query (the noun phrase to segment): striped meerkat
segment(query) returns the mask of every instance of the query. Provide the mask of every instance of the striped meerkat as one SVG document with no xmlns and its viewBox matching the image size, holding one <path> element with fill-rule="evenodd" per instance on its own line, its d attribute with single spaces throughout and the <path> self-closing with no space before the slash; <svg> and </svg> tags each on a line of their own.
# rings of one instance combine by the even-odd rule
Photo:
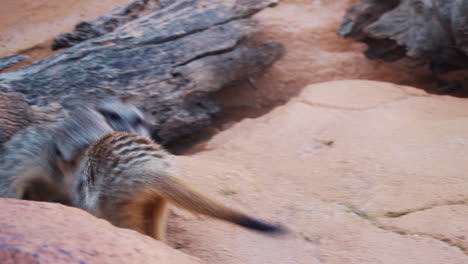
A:
<svg viewBox="0 0 468 264">
<path fill-rule="evenodd" d="M 166 218 L 166 209 L 169 202 L 193 212 L 206 215 L 233 223 L 250 229 L 272 234 L 280 234 L 286 232 L 282 226 L 270 224 L 261 221 L 233 209 L 226 207 L 194 190 L 177 178 L 168 160 L 169 154 L 162 147 L 146 137 L 124 132 L 117 132 L 101 127 L 102 137 L 91 145 L 70 143 L 65 141 L 59 147 L 63 152 L 64 156 L 73 158 L 64 160 L 73 164 L 74 170 L 68 170 L 73 173 L 74 182 L 72 186 L 73 204 L 89 212 L 98 217 L 106 219 L 116 226 L 132 229 L 160 240 L 165 240 Z M 64 134 L 73 135 L 79 138 L 83 138 L 79 133 L 87 133 L 76 129 L 61 129 Z M 59 137 L 73 140 L 73 136 Z"/>
<path fill-rule="evenodd" d="M 61 157 L 57 149 L 56 141 L 60 141 L 56 136 L 56 128 L 61 124 L 52 124 L 48 125 L 34 125 L 21 130 L 12 137 L 4 146 L 4 150 L 0 159 L 0 197 L 4 197 L 40 201 L 53 201 L 68 204 L 70 200 L 69 186 L 70 180 L 65 179 L 59 161 Z M 149 135 L 142 112 L 132 105 L 114 100 L 106 100 L 98 103 L 94 108 L 84 107 L 71 114 L 66 123 L 71 123 L 87 131 L 87 138 L 75 139 L 76 140 L 97 140 L 101 135 L 94 135 L 98 129 L 93 129 L 92 123 L 100 123 L 108 129 L 137 133 L 147 136 Z M 77 112 L 93 120 L 92 122 L 77 117 Z"/>
</svg>

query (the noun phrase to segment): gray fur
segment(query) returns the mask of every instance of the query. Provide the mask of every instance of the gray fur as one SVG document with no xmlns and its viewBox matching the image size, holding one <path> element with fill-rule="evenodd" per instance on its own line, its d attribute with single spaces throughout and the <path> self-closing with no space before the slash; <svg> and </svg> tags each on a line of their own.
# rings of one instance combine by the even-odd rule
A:
<svg viewBox="0 0 468 264">
<path fill-rule="evenodd" d="M 55 141 L 57 148 L 62 158 L 66 161 L 72 161 L 76 155 L 83 151 L 105 134 L 113 130 L 104 117 L 96 111 L 87 107 L 80 107 L 72 112 L 68 118 L 58 125 Z"/>
<path fill-rule="evenodd" d="M 63 176 L 60 172 L 55 161 L 57 157 L 57 154 L 54 143 L 54 136 L 55 128 L 51 126 L 39 125 L 34 125 L 21 130 L 17 133 L 8 141 L 4 144 L 4 151 L 0 160 L 0 197 L 19 198 L 23 198 L 29 196 L 33 198 L 39 195 L 28 194 L 31 186 L 26 186 L 27 189 L 18 194 L 15 187 L 19 176 L 27 173 L 32 177 L 36 176 L 38 180 L 43 178 L 46 182 L 50 174 L 50 180 L 59 183 L 63 183 Z"/>
<path fill-rule="evenodd" d="M 96 106 L 96 110 L 105 117 L 109 125 L 113 127 L 115 131 L 120 131 L 137 134 L 145 136 L 149 138 L 150 136 L 148 131 L 151 125 L 147 120 L 147 117 L 136 107 L 134 105 L 117 100 L 103 100 L 98 102 Z"/>
<path fill-rule="evenodd" d="M 67 172 L 75 167 L 76 157 L 106 133 L 117 130 L 140 134 L 146 136 L 150 133 L 138 122 L 134 122 L 135 118 L 144 116 L 140 110 L 130 104 L 110 100 L 99 103 L 95 108 L 88 106 L 81 106 L 72 111 L 69 116 L 62 122 L 50 125 L 36 125 L 28 127 L 15 134 L 4 146 L 4 150 L 0 158 L 0 197 L 47 201 L 70 201 L 69 184 L 71 180 L 66 177 L 71 175 Z M 100 112 L 114 112 L 119 118 L 115 120 L 109 120 Z"/>
</svg>

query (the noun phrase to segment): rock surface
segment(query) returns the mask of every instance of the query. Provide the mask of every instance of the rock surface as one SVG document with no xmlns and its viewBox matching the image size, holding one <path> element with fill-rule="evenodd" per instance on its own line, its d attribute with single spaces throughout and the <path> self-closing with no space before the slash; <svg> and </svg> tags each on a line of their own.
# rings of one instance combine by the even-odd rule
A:
<svg viewBox="0 0 468 264">
<path fill-rule="evenodd" d="M 466 223 L 468 192 L 467 178 L 468 112 L 468 100 L 427 94 L 418 89 L 381 82 L 349 80 L 329 82 L 306 87 L 299 96 L 261 117 L 243 120 L 198 146 L 185 156 L 176 158 L 182 176 L 198 188 L 234 207 L 266 219 L 286 223 L 293 231 L 293 236 L 278 239 L 270 238 L 210 219 L 199 219 L 178 210 L 171 217 L 169 236 L 173 246 L 181 247 L 183 251 L 212 263 L 405 263 L 468 263 L 467 243 L 468 231 Z"/>
<path fill-rule="evenodd" d="M 171 246 L 211 263 L 389 263 L 435 263 L 467 263 L 465 214 L 468 189 L 466 184 L 467 100 L 425 94 L 418 89 L 386 83 L 349 81 L 315 85 L 305 88 L 301 96 L 261 117 L 222 124 L 223 131 L 206 144 L 199 145 L 184 156 L 175 158 L 182 176 L 195 187 L 233 207 L 238 208 L 264 219 L 285 223 L 294 231 L 291 237 L 273 239 L 209 218 L 194 216 L 182 210 L 172 209 L 168 234 Z M 340 37 L 336 33 L 346 9 L 355 0 L 337 1 L 285 0 L 275 8 L 264 10 L 255 16 L 264 30 L 260 40 L 272 39 L 284 43 L 288 51 L 264 76 L 253 80 L 256 90 L 247 85 L 227 90 L 217 96 L 225 107 L 248 109 L 235 117 L 241 119 L 255 109 L 278 102 L 283 102 L 299 93 L 307 84 L 340 79 L 372 79 L 432 89 L 433 82 L 427 69 L 414 69 L 405 61 L 387 64 L 366 59 L 362 54 L 366 46 Z M 24 18 L 24 23 L 11 23 L 8 31 L 26 39 L 31 35 L 18 33 L 38 31 L 39 40 L 69 31 L 81 19 L 74 14 L 82 14 L 92 19 L 110 9 L 131 1 L 115 0 L 91 1 L 39 0 L 33 1 L 9 1 Z M 11 39 L 8 48 L 33 43 Z M 43 46 L 36 46 L 27 54 L 32 56 Z M 97 4 L 107 7 L 98 11 Z M 70 7 L 72 15 L 65 13 Z"/>
<path fill-rule="evenodd" d="M 263 75 L 253 79 L 254 89 L 249 84 L 222 91 L 217 98 L 225 109 L 229 108 L 235 116 L 241 108 L 248 108 L 250 113 L 254 110 L 277 103 L 283 103 L 289 98 L 298 94 L 303 87 L 310 84 L 333 80 L 352 79 L 363 79 L 383 81 L 412 86 L 433 91 L 437 86 L 427 67 L 415 67 L 414 62 L 403 60 L 392 63 L 385 63 L 381 61 L 371 61 L 362 54 L 367 45 L 339 36 L 336 32 L 348 7 L 357 1 L 351 0 L 326 1 L 314 0 L 284 0 L 274 8 L 266 9 L 252 17 L 258 20 L 263 31 L 260 35 L 260 40 L 276 40 L 285 45 L 287 53 L 278 61 Z"/>
<path fill-rule="evenodd" d="M 44 263 L 77 263 L 81 264 L 90 263 L 175 263 L 201 263 L 197 259 L 172 249 L 160 242 L 131 230 L 118 228 L 103 220 L 99 220 L 87 213 L 81 210 L 56 204 L 33 202 L 8 199 L 0 199 L 0 259 L 0 263 L 19 263 L 23 264 Z"/>
<path fill-rule="evenodd" d="M 183 210 L 173 207 L 170 214 L 168 236 L 171 246 L 210 263 L 394 263 L 429 264 L 447 263 L 460 264 L 468 262 L 466 217 L 468 196 L 466 152 L 468 141 L 468 100 L 427 94 L 418 89 L 381 82 L 349 80 L 329 82 L 306 87 L 299 96 L 263 116 L 253 119 L 245 119 L 218 134 L 209 141 L 197 146 L 184 156 L 173 156 L 182 178 L 198 189 L 230 206 L 269 221 L 285 223 L 292 231 L 289 236 L 274 238 L 255 233 L 230 224 L 204 217 L 195 216 Z M 53 260 L 57 263 L 73 260 L 91 261 L 98 257 L 103 259 L 103 263 L 116 263 L 114 258 L 156 259 L 164 263 L 191 263 L 189 259 L 151 239 L 128 230 L 118 229 L 77 209 L 71 209 L 58 205 L 10 200 L 3 200 L 1 206 L 0 258 L 20 258 L 36 264 L 38 259 Z"/>
<path fill-rule="evenodd" d="M 381 59 L 385 61 L 393 61 L 407 56 L 430 63 L 431 69 L 434 73 L 442 73 L 462 69 L 467 69 L 468 61 L 468 34 L 466 30 L 468 26 L 468 1 L 464 0 L 454 1 L 434 0 L 430 1 L 410 0 L 392 0 L 388 1 L 362 0 L 359 4 L 353 5 L 349 8 L 338 31 L 343 36 L 364 42 L 370 46 L 364 54 L 371 59 Z"/>
</svg>

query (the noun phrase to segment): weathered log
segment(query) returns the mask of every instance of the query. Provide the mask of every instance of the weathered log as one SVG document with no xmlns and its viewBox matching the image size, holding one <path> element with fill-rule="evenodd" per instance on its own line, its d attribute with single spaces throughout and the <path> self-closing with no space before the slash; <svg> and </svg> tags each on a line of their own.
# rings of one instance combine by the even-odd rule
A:
<svg viewBox="0 0 468 264">
<path fill-rule="evenodd" d="M 34 107 L 29 106 L 25 95 L 20 93 L 0 93 L 0 150 L 4 142 L 5 142 L 18 131 L 28 126 L 35 124 L 39 124 L 51 122 L 58 120 L 59 105 L 55 104 L 51 104 L 46 107 Z"/>
<path fill-rule="evenodd" d="M 20 92 L 26 95 L 30 103 L 40 106 L 53 102 L 59 102 L 66 110 L 84 102 L 92 103 L 103 98 L 132 98 L 135 104 L 154 117 L 155 124 L 153 136 L 164 143 L 208 125 L 213 115 L 221 110 L 209 97 L 211 93 L 245 80 L 263 72 L 283 54 L 284 50 L 280 43 L 268 42 L 252 47 L 244 44 L 244 40 L 259 31 L 257 24 L 248 17 L 277 1 L 249 1 L 245 0 L 215 1 L 180 0 L 166 5 L 149 14 L 129 21 L 106 34 L 86 40 L 45 59 L 13 72 L 0 74 L 0 92 Z"/>
<path fill-rule="evenodd" d="M 417 0 L 395 0 L 389 1 L 363 0 L 358 4 L 350 7 L 338 32 L 343 36 L 367 43 L 369 47 L 365 54 L 371 59 L 381 59 L 385 61 L 394 61 L 406 56 L 430 63 L 431 69 L 434 73 L 439 73 L 468 68 L 468 0 L 447 1 L 441 0 L 431 0 L 427 1 Z"/>
<path fill-rule="evenodd" d="M 23 60 L 28 58 L 28 56 L 24 55 L 7 55 L 9 56 L 0 57 L 0 72 L 22 61 Z"/>
<path fill-rule="evenodd" d="M 113 31 L 118 27 L 128 22 L 136 19 L 142 16 L 163 8 L 175 2 L 175 0 L 136 0 L 127 5 L 116 8 L 92 21 L 82 22 L 76 25 L 73 32 L 62 34 L 56 37 L 53 42 L 52 47 L 53 50 L 74 46 L 74 45 L 86 40 L 104 35 L 105 34 Z"/>
<path fill-rule="evenodd" d="M 13 135 L 18 131 L 34 123 L 35 118 L 34 113 L 28 104 L 26 98 L 23 94 L 19 93 L 0 93 L 0 146 L 5 142 Z"/>
</svg>

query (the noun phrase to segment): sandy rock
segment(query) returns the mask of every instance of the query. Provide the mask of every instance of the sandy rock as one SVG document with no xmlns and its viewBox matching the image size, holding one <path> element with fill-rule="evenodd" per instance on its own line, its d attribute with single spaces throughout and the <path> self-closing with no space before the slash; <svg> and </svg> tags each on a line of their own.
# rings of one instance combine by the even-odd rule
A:
<svg viewBox="0 0 468 264">
<path fill-rule="evenodd" d="M 364 0 L 358 4 L 350 6 L 341 26 L 338 31 L 340 35 L 364 42 L 370 46 L 365 52 L 366 56 L 371 59 L 380 59 L 386 61 L 395 61 L 406 56 L 430 63 L 431 71 L 436 74 L 453 71 L 459 69 L 465 69 L 468 62 L 468 49 L 466 33 L 468 2 L 464 1 L 440 1 L 434 0 L 429 2 L 410 0 L 382 1 Z"/>
<path fill-rule="evenodd" d="M 197 259 L 188 256 L 168 247 L 160 242 L 131 230 L 118 228 L 103 220 L 98 219 L 81 210 L 54 204 L 22 201 L 9 199 L 0 199 L 0 258 L 0 263 L 108 263 L 200 263 Z"/>
<path fill-rule="evenodd" d="M 2 32 L 2 40 L 0 44 L 0 56 L 15 52 L 19 50 L 23 50 L 52 39 L 56 35 L 71 30 L 77 22 L 92 19 L 113 8 L 131 2 L 131 0 L 115 0 L 93 1 L 78 1 L 68 0 L 55 2 L 46 0 L 40 0 L 32 2 L 25 0 L 17 0 L 5 2 L 0 11 L 0 15 L 3 19 L 0 28 L 0 32 Z M 50 46 L 47 47 L 50 53 Z"/>
<path fill-rule="evenodd" d="M 468 198 L 466 173 L 468 166 L 465 160 L 468 141 L 468 107 L 466 99 L 429 95 L 414 88 L 373 81 L 335 81 L 306 87 L 298 97 L 262 116 L 254 119 L 245 119 L 218 134 L 206 143 L 196 146 L 199 151 L 188 157 L 175 157 L 182 177 L 199 189 L 231 206 L 270 221 L 285 223 L 292 231 L 291 236 L 279 239 L 267 237 L 215 220 L 195 217 L 178 211 L 170 219 L 171 243 L 180 245 L 181 250 L 205 260 L 220 263 L 392 263 L 468 263 L 468 258 L 462 238 L 468 236 L 463 220 L 466 212 L 464 203 Z M 437 213 L 430 214 L 433 206 L 441 206 Z M 441 209 L 456 203 L 458 208 Z M 417 214 L 411 212 L 430 209 Z"/>
<path fill-rule="evenodd" d="M 468 244 L 467 236 L 468 232 L 468 225 L 466 220 L 468 217 L 468 207 L 464 202 L 460 202 L 460 204 L 446 205 L 439 206 L 423 209 L 419 211 L 408 212 L 404 216 L 386 217 L 378 218 L 378 221 L 389 229 L 399 232 L 411 234 L 418 234 L 422 236 L 434 237 L 452 245 L 456 245 L 466 251 Z"/>
</svg>

